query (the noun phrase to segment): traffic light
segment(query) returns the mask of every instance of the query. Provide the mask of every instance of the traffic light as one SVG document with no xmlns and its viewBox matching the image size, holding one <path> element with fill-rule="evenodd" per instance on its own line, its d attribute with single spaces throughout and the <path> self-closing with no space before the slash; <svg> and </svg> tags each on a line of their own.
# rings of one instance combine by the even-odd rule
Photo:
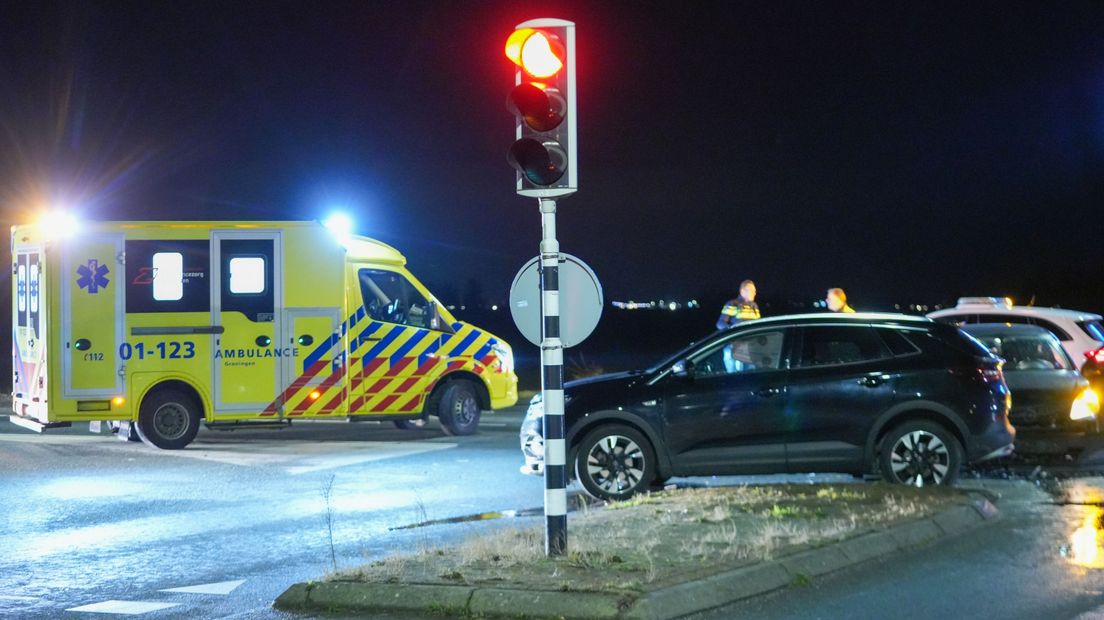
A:
<svg viewBox="0 0 1104 620">
<path fill-rule="evenodd" d="M 577 190 L 575 66 L 575 26 L 573 22 L 559 19 L 541 18 L 519 24 L 506 42 L 505 54 L 516 66 L 515 85 L 507 100 L 508 109 L 516 116 L 516 140 L 509 150 L 508 160 L 517 172 L 517 190 L 520 195 L 546 198 L 569 195 Z"/>
</svg>

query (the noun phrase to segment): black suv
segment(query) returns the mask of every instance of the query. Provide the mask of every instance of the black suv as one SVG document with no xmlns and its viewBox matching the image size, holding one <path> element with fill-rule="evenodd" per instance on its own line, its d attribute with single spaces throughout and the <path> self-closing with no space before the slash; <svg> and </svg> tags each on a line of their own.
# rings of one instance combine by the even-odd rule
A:
<svg viewBox="0 0 1104 620">
<path fill-rule="evenodd" d="M 920 318 L 894 314 L 792 315 L 746 322 L 708 337 L 649 369 L 569 382 L 565 389 L 568 461 L 587 493 L 603 499 L 622 499 L 673 476 L 817 472 L 878 473 L 890 481 L 917 486 L 953 483 L 964 460 L 971 462 L 1010 454 L 1016 430 L 1008 423 L 1009 393 L 1001 369 L 1001 359 L 955 327 Z M 533 399 L 520 433 L 526 473 L 543 473 L 542 405 L 539 395 Z"/>
</svg>

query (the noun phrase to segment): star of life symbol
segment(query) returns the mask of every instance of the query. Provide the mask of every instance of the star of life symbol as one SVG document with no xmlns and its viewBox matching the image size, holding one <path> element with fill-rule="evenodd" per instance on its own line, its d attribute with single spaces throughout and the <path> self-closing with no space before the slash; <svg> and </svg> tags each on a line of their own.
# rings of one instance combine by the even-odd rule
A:
<svg viewBox="0 0 1104 620">
<path fill-rule="evenodd" d="M 82 265 L 76 270 L 79 277 L 77 283 L 80 288 L 87 289 L 88 293 L 93 294 L 98 293 L 100 288 L 106 288 L 110 282 L 106 276 L 109 272 L 107 265 L 102 265 L 95 259 L 90 259 L 87 265 Z"/>
</svg>

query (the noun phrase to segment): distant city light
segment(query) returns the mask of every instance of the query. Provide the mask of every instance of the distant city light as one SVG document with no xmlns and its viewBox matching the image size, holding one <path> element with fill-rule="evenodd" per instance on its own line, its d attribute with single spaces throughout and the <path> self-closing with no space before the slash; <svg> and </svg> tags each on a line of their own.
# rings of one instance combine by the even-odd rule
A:
<svg viewBox="0 0 1104 620">
<path fill-rule="evenodd" d="M 616 308 L 624 310 L 660 310 L 675 311 L 685 309 L 692 309 L 701 308 L 700 303 L 696 300 L 689 300 L 684 302 L 662 299 L 657 301 L 612 301 L 611 305 Z"/>
</svg>

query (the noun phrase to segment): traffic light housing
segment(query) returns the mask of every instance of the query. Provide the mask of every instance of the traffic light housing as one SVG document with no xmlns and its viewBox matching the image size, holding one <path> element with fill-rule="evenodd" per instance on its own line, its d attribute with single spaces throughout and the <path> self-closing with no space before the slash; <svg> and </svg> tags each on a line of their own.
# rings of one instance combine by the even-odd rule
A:
<svg viewBox="0 0 1104 620">
<path fill-rule="evenodd" d="M 515 141 L 508 152 L 508 160 L 515 169 L 517 192 L 523 196 L 548 198 L 568 195 L 577 191 L 578 164 L 576 139 L 577 131 L 575 83 L 575 26 L 573 22 L 559 19 L 543 18 L 519 23 L 505 45 L 505 54 L 516 66 L 514 87 L 507 100 L 507 107 L 516 116 Z"/>
</svg>

